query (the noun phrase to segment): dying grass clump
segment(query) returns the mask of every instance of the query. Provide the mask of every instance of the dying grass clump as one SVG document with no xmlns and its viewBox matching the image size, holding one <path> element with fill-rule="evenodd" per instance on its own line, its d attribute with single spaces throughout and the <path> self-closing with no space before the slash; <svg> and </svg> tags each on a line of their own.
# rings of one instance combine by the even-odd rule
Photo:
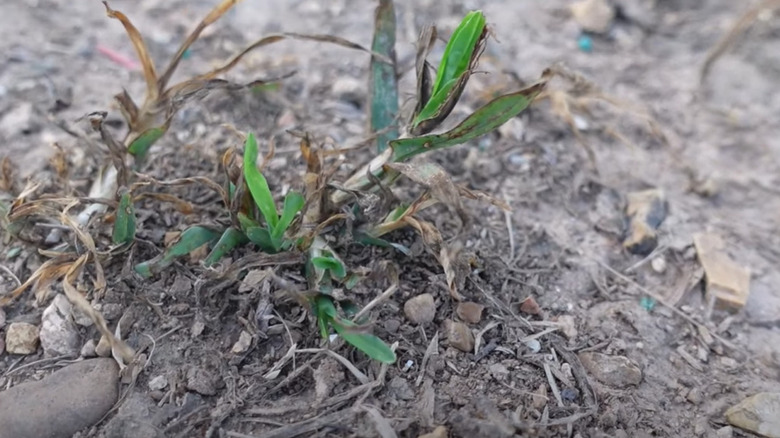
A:
<svg viewBox="0 0 780 438">
<path fill-rule="evenodd" d="M 139 32 L 125 15 L 106 6 L 107 14 L 123 23 L 142 63 L 147 89 L 143 104 L 138 107 L 125 91 L 116 97 L 130 129 L 122 142 L 114 140 L 103 125 L 104 113 L 93 113 L 89 119 L 111 153 L 106 175 L 96 179 L 97 190 L 93 196 L 77 200 L 29 199 L 34 187 L 18 197 L 8 211 L 11 225 L 34 215 L 56 218 L 78 237 L 79 245 L 64 244 L 44 266 L 0 304 L 6 304 L 34 282 L 76 279 L 87 263 L 93 263 L 96 289 L 105 288 L 102 263 L 131 249 L 136 241 L 137 220 L 134 205 L 141 197 L 136 191 L 147 183 L 132 169 L 147 159 L 151 147 L 169 128 L 173 115 L 188 101 L 214 89 L 244 87 L 216 78 L 234 66 L 248 51 L 289 38 L 327 42 L 370 53 L 369 119 L 376 155 L 342 182 L 334 179 L 344 161 L 334 160 L 331 152 L 315 146 L 308 135 L 300 134 L 300 150 L 306 166 L 297 190 L 274 194 L 263 170 L 274 155 L 273 141 L 262 142 L 251 133 L 245 136 L 243 152 L 234 146 L 222 156 L 223 184 L 199 176 L 158 183 L 164 185 L 205 184 L 219 193 L 223 213 L 206 224 L 189 226 L 153 258 L 134 265 L 134 272 L 145 279 L 155 276 L 186 255 L 205 247 L 207 254 L 201 263 L 214 275 L 241 278 L 248 270 L 241 260 L 220 267 L 226 255 L 239 246 L 251 245 L 259 254 L 269 255 L 264 264 L 284 259 L 286 264 L 298 262 L 307 284 L 286 288 L 297 300 L 310 309 L 323 338 L 337 336 L 374 359 L 386 363 L 395 362 L 395 351 L 372 333 L 368 310 L 397 290 L 397 278 L 390 281 L 394 284 L 361 311 L 348 295 L 365 277 L 361 270 L 349 267 L 335 242 L 346 236 L 351 242 L 409 252 L 403 245 L 386 239 L 390 232 L 403 228 L 413 228 L 442 267 L 452 299 L 461 300 L 456 281 L 463 271 L 457 261 L 459 243 L 446 242 L 438 228 L 420 216 L 421 211 L 442 203 L 458 214 L 463 224 L 468 222 L 462 199 L 484 200 L 506 210 L 505 203 L 454 183 L 445 170 L 430 162 L 410 158 L 468 142 L 492 131 L 525 110 L 544 89 L 550 76 L 546 71 L 538 82 L 516 91 L 501 94 L 464 118 L 452 129 L 435 132 L 452 113 L 481 57 L 490 33 L 481 11 L 470 11 L 453 32 L 435 69 L 427 59 L 438 34 L 432 25 L 421 31 L 415 60 L 416 100 L 412 114 L 399 113 L 398 68 L 395 59 L 395 15 L 392 0 L 380 0 L 375 16 L 373 41 L 370 50 L 330 35 L 275 34 L 256 41 L 219 68 L 169 87 L 168 83 L 184 53 L 206 27 L 224 14 L 236 1 L 223 1 L 193 30 L 162 74 L 158 75 Z M 400 202 L 391 189 L 403 177 L 421 186 L 423 192 L 410 202 Z M 101 249 L 86 230 L 101 223 L 113 223 L 110 240 L 101 238 Z M 77 204 L 86 204 L 85 210 L 73 219 L 67 212 Z M 101 216 L 103 222 L 90 222 L 92 216 Z M 271 255 L 292 256 L 273 259 Z"/>
</svg>

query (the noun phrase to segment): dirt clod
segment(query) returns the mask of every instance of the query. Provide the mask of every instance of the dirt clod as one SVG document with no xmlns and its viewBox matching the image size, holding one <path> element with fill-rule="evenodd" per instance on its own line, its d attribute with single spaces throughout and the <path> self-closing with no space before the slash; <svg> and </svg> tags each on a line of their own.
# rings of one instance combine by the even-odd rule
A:
<svg viewBox="0 0 780 438">
<path fill-rule="evenodd" d="M 202 395 L 211 396 L 216 394 L 217 392 L 220 381 L 220 376 L 211 371 L 201 367 L 192 367 L 187 371 L 186 380 L 186 387 L 188 390 L 196 392 Z"/>
<path fill-rule="evenodd" d="M 606 385 L 618 388 L 625 388 L 634 385 L 638 385 L 642 380 L 642 372 L 637 365 L 627 358 L 623 356 L 613 356 L 595 352 L 584 352 L 579 354 L 579 357 L 586 370 L 600 382 Z"/>
<path fill-rule="evenodd" d="M 657 229 L 666 218 L 668 211 L 668 204 L 662 190 L 654 189 L 628 193 L 625 213 L 628 224 L 628 229 L 623 244 L 629 252 L 639 255 L 648 255 L 657 247 L 658 243 Z"/>
<path fill-rule="evenodd" d="M 474 347 L 475 339 L 473 333 L 466 324 L 450 320 L 446 320 L 444 323 L 446 337 L 450 345 L 464 352 L 471 352 Z"/>
<path fill-rule="evenodd" d="M 39 340 L 39 330 L 37 326 L 27 323 L 13 323 L 8 326 L 5 341 L 7 351 L 11 354 L 15 354 L 26 355 L 35 353 L 37 349 Z"/>
<path fill-rule="evenodd" d="M 408 381 L 408 380 L 400 376 L 396 376 L 388 382 L 388 391 L 390 391 L 393 396 L 399 400 L 404 400 L 406 401 L 415 399 L 415 393 Z"/>
<path fill-rule="evenodd" d="M 756 394 L 745 399 L 736 405 L 728 409 L 725 414 L 728 421 L 731 425 L 750 431 L 769 438 L 780 438 L 780 393 L 769 393 L 765 392 Z"/>
<path fill-rule="evenodd" d="M 432 322 L 435 316 L 436 308 L 433 296 L 427 292 L 407 300 L 404 306 L 404 312 L 407 318 L 412 322 L 416 324 L 426 324 Z"/>
<path fill-rule="evenodd" d="M 471 324 L 475 324 L 479 323 L 482 317 L 482 313 L 484 309 L 484 306 L 480 304 L 472 302 L 462 302 L 457 305 L 456 312 L 459 318 L 465 322 Z"/>
</svg>

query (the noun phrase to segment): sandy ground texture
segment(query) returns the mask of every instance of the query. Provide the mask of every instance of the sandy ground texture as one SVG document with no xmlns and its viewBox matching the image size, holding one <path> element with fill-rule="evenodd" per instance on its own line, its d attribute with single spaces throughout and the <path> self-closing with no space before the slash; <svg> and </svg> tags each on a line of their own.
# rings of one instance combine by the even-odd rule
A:
<svg viewBox="0 0 780 438">
<path fill-rule="evenodd" d="M 95 354 L 99 331 L 64 299 L 57 281 L 37 300 L 29 291 L 0 313 L 0 428 L 7 422 L 47 423 L 52 436 L 105 437 L 296 437 L 538 436 L 547 437 L 699 437 L 758 436 L 728 424 L 725 411 L 755 393 L 780 391 L 780 260 L 779 131 L 780 18 L 767 12 L 716 62 L 703 83 L 699 73 L 708 51 L 753 2 L 672 0 L 626 1 L 606 31 L 586 40 L 566 1 L 420 1 L 396 1 L 402 101 L 413 97 L 414 42 L 422 25 L 433 22 L 447 36 L 467 10 L 482 8 L 494 34 L 481 63 L 452 119 L 462 118 L 497 89 L 515 89 L 558 62 L 579 77 L 577 83 L 559 78 L 550 84 L 548 97 L 482 140 L 424 157 L 443 166 L 457 182 L 509 202 L 511 213 L 478 201 L 465 203 L 471 217 L 462 239 L 471 270 L 459 280 L 468 309 L 451 299 L 441 267 L 411 230 L 395 232 L 392 238 L 413 248 L 409 256 L 391 250 L 345 245 L 345 263 L 378 271 L 388 261 L 399 267 L 400 289 L 372 311 L 375 335 L 397 345 L 398 363 L 383 367 L 344 345 L 335 350 L 350 367 L 328 354 L 311 352 L 323 345 L 311 317 L 301 307 L 278 296 L 270 283 L 219 282 L 213 273 L 186 259 L 148 281 L 132 274 L 131 264 L 160 253 L 166 232 L 210 221 L 220 212 L 219 198 L 201 186 L 154 188 L 189 201 L 196 209 L 188 214 L 149 198 L 137 205 L 140 222 L 135 250 L 105 265 L 108 288 L 104 296 L 91 296 L 88 280 L 79 287 L 142 358 L 136 375 L 120 375 L 105 363 L 51 373 Z M 140 97 L 145 87 L 132 47 L 118 21 L 107 18 L 101 3 L 17 0 L 0 4 L 0 156 L 9 157 L 20 181 L 10 195 L 17 195 L 27 177 L 43 181 L 43 192 L 85 195 L 106 157 L 64 130 L 87 133 L 84 114 L 104 110 L 117 137 L 126 128 L 112 97 L 123 89 Z M 220 154 L 240 142 L 233 129 L 276 137 L 277 153 L 266 169 L 272 188 L 300 187 L 304 170 L 296 138 L 286 130 L 306 131 L 321 144 L 352 146 L 366 138 L 367 54 L 321 43 L 289 41 L 255 51 L 225 77 L 238 83 L 296 72 L 275 91 L 218 91 L 183 108 L 141 172 L 160 180 L 201 176 L 220 180 Z M 179 79 L 207 71 L 262 35 L 282 31 L 334 34 L 367 45 L 371 42 L 374 2 L 351 0 L 244 1 L 202 35 L 180 67 Z M 142 32 L 158 65 L 172 55 L 185 35 L 213 4 L 208 1 L 113 1 L 110 6 L 127 14 Z M 46 243 L 11 239 L 0 243 L 0 291 L 10 291 L 46 261 Z M 632 224 L 625 216 L 640 192 L 653 198 L 662 220 L 652 254 L 632 254 L 622 242 Z M 705 295 L 707 281 L 719 273 L 731 279 L 750 271 L 749 298 L 740 310 L 711 309 Z M 12 402 L 26 393 L 50 398 L 53 392 L 78 400 L 56 413 L 41 406 Z M 425 216 L 452 239 L 460 226 L 456 215 L 444 207 Z M 388 285 L 380 279 L 358 288 L 354 300 L 364 306 Z M 465 353 L 452 322 L 462 322 L 478 343 Z M 271 302 L 276 310 L 268 328 L 258 327 L 256 309 Z M 418 323 L 409 319 L 409 299 L 433 315 Z M 33 338 L 27 355 L 8 351 L 21 335 Z M 754 407 L 780 418 L 777 404 L 759 399 Z M 348 166 L 357 167 L 370 153 L 347 153 Z M 415 187 L 401 183 L 397 195 L 410 200 Z M 283 265 L 277 272 L 292 281 L 303 278 Z M 721 247 L 704 248 L 711 236 L 719 236 Z M 8 392 L 44 378 L 28 391 Z M 306 350 L 284 359 L 293 346 Z M 705 277 L 709 255 L 716 267 Z"/>
</svg>

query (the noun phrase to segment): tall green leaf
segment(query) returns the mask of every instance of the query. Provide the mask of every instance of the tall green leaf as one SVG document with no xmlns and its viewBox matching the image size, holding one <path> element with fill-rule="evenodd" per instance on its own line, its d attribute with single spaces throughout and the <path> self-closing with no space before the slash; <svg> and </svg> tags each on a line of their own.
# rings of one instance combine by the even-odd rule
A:
<svg viewBox="0 0 780 438">
<path fill-rule="evenodd" d="M 244 159 L 244 174 L 246 182 L 252 196 L 266 221 L 268 225 L 269 229 L 275 229 L 279 220 L 274 200 L 266 179 L 257 167 L 258 145 L 254 134 L 250 133 L 247 137 L 245 144 Z"/>
<path fill-rule="evenodd" d="M 370 70 L 370 102 L 369 102 L 371 130 L 378 133 L 376 141 L 377 149 L 380 153 L 386 149 L 389 141 L 398 138 L 398 128 L 389 129 L 395 124 L 399 109 L 398 88 L 395 63 L 396 21 L 393 0 L 380 0 L 375 15 L 374 33 L 372 45 L 372 51 L 386 56 L 392 63 L 388 63 L 376 56 L 372 56 Z"/>
</svg>

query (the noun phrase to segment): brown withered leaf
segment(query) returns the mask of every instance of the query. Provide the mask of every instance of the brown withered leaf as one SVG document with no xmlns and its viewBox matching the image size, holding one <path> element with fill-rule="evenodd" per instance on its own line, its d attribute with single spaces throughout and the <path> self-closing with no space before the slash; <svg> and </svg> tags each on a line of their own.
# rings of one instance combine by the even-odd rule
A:
<svg viewBox="0 0 780 438">
<path fill-rule="evenodd" d="M 148 198 L 154 199 L 163 202 L 167 202 L 173 204 L 177 211 L 183 214 L 188 215 L 192 214 L 194 211 L 193 205 L 189 202 L 182 199 L 172 194 L 165 193 L 146 192 L 133 196 L 133 203 L 143 199 Z"/>
<path fill-rule="evenodd" d="M 160 94 L 167 85 L 174 73 L 180 61 L 189 47 L 196 41 L 204 29 L 215 22 L 225 14 L 225 13 L 242 0 L 223 0 L 213 8 L 205 18 L 199 22 L 195 29 L 190 33 L 180 47 L 159 79 L 158 90 Z"/>
<path fill-rule="evenodd" d="M 16 186 L 15 182 L 14 166 L 9 157 L 3 157 L 0 163 L 0 191 L 4 191 L 10 193 L 14 191 Z"/>
<path fill-rule="evenodd" d="M 45 289 L 48 285 L 64 276 L 76 258 L 76 254 L 64 254 L 46 261 L 34 272 L 30 276 L 27 280 L 18 287 L 0 298 L 0 308 L 4 307 L 17 298 L 27 289 L 32 285 L 37 297 L 38 290 Z"/>
<path fill-rule="evenodd" d="M 431 50 L 436 40 L 437 34 L 435 26 L 427 25 L 422 29 L 417 42 L 417 47 L 415 65 L 417 84 L 417 104 L 409 122 L 420 112 L 431 97 L 432 89 L 433 85 L 431 75 L 431 66 L 427 61 L 427 57 Z"/>
</svg>

